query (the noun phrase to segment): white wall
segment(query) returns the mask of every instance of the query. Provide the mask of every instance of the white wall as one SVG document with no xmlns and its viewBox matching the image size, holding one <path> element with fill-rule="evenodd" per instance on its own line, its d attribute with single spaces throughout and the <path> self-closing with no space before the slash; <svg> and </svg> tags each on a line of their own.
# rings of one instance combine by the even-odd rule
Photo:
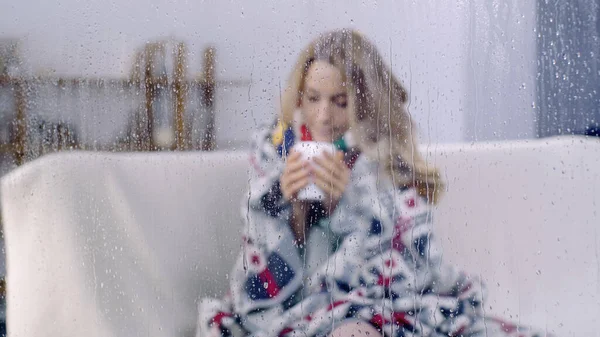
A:
<svg viewBox="0 0 600 337">
<path fill-rule="evenodd" d="M 216 45 L 218 53 L 218 76 L 223 79 L 244 79 L 252 82 L 249 87 L 219 91 L 217 127 L 220 147 L 233 147 L 243 144 L 256 124 L 270 119 L 277 109 L 279 92 L 300 49 L 318 33 L 331 28 L 348 27 L 358 28 L 373 39 L 392 66 L 398 77 L 411 89 L 410 109 L 419 127 L 423 142 L 444 142 L 531 137 L 533 130 L 534 57 L 535 0 L 520 1 L 514 0 L 502 4 L 489 0 L 451 1 L 398 1 L 390 0 L 351 2 L 343 0 L 321 1 L 155 1 L 151 4 L 142 0 L 119 2 L 66 0 L 54 3 L 23 0 L 0 6 L 0 37 L 16 37 L 22 40 L 22 50 L 27 59 L 27 68 L 33 72 L 53 72 L 66 75 L 109 76 L 127 76 L 134 50 L 148 40 L 172 36 L 186 40 L 190 50 L 190 72 L 197 73 L 200 68 L 200 51 L 208 44 Z M 115 123 L 99 123 L 97 138 L 106 138 L 115 132 Z M 78 121 L 98 120 L 97 116 L 79 116 Z M 78 111 L 79 115 L 93 113 Z"/>
</svg>

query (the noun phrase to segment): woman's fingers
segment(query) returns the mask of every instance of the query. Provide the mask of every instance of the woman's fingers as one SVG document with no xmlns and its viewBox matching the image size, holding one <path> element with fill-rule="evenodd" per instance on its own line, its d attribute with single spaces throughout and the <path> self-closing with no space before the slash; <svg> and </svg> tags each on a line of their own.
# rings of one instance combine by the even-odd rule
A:
<svg viewBox="0 0 600 337">
<path fill-rule="evenodd" d="M 282 193 L 285 200 L 290 201 L 294 201 L 295 198 L 300 190 L 307 186 L 310 182 L 310 177 L 306 176 L 299 179 L 295 181 L 287 183 L 288 184 L 282 184 Z"/>
<path fill-rule="evenodd" d="M 326 192 L 330 192 L 336 194 L 339 192 L 343 192 L 345 188 L 345 184 L 344 180 L 336 176 L 330 171 L 328 171 L 323 168 L 319 167 L 315 167 L 313 170 L 315 179 L 315 183 Z"/>
<path fill-rule="evenodd" d="M 338 165 L 336 163 L 331 156 L 319 156 L 321 157 L 316 157 L 314 160 L 317 165 L 317 167 L 319 167 L 326 171 L 331 172 L 333 175 L 338 176 L 340 175 L 340 169 Z"/>
<path fill-rule="evenodd" d="M 314 181 L 317 186 L 323 191 L 326 196 L 327 199 L 332 199 L 336 200 L 340 199 L 342 194 L 343 194 L 343 190 L 340 186 L 336 184 L 332 184 L 332 183 L 322 179 L 315 179 Z"/>
<path fill-rule="evenodd" d="M 326 171 L 331 172 L 332 175 L 344 181 L 349 177 L 350 171 L 349 169 L 343 161 L 343 155 L 339 152 L 334 155 L 328 154 L 328 153 L 321 157 L 315 158 L 315 163 Z"/>
<path fill-rule="evenodd" d="M 322 153 L 322 157 L 324 157 L 330 160 L 338 162 L 343 162 L 344 157 L 344 153 L 340 151 L 335 151 L 333 154 L 327 151 L 325 151 Z"/>
<path fill-rule="evenodd" d="M 288 178 L 289 178 L 296 175 L 297 173 L 302 172 L 307 170 L 309 164 L 305 161 L 301 159 L 302 158 L 298 155 L 295 154 L 289 157 L 283 172 L 282 177 L 284 176 Z"/>
<path fill-rule="evenodd" d="M 291 172 L 295 171 L 307 165 L 307 163 L 301 158 L 301 154 L 296 152 L 287 157 L 286 165 L 284 171 Z"/>
<path fill-rule="evenodd" d="M 300 153 L 296 152 L 289 155 L 286 162 L 286 166 L 280 180 L 281 187 L 284 198 L 289 201 L 293 199 L 298 192 L 300 190 L 310 183 L 310 169 L 308 164 L 301 157 Z"/>
<path fill-rule="evenodd" d="M 310 178 L 308 177 L 304 177 L 302 178 L 297 180 L 290 184 L 289 188 L 290 194 L 290 196 L 295 197 L 298 192 L 305 187 L 310 183 Z"/>
<path fill-rule="evenodd" d="M 289 172 L 286 176 L 285 178 L 288 185 L 290 185 L 294 183 L 299 180 L 306 178 L 309 178 L 310 172 L 311 171 L 307 168 L 301 168 L 293 172 Z"/>
<path fill-rule="evenodd" d="M 286 200 L 290 200 L 294 199 L 298 192 L 313 182 L 330 198 L 338 200 L 344 192 L 349 179 L 350 171 L 343 161 L 343 152 L 336 151 L 335 153 L 324 152 L 319 156 L 314 158 L 314 165 L 302 159 L 301 153 L 297 152 L 293 152 L 287 157 L 286 166 L 281 178 L 281 186 L 283 195 Z"/>
<path fill-rule="evenodd" d="M 324 152 L 322 156 L 315 158 L 315 163 L 316 163 L 324 168 L 333 172 L 338 176 L 342 176 L 344 174 L 349 170 L 343 160 L 343 153 L 338 151 L 334 155 L 327 152 Z"/>
<path fill-rule="evenodd" d="M 315 182 L 320 189 L 334 201 L 334 205 L 340 199 L 345 190 L 349 180 L 350 170 L 343 161 L 343 153 L 338 151 L 334 154 L 326 152 L 321 156 L 315 159 L 316 164 L 313 170 L 315 178 Z"/>
</svg>

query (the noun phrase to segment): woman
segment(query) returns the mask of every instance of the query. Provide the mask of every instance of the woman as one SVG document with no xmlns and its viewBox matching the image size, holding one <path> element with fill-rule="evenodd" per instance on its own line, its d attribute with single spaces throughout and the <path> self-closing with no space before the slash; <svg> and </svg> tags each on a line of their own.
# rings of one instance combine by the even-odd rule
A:
<svg viewBox="0 0 600 337">
<path fill-rule="evenodd" d="M 244 228 L 244 249 L 232 272 L 230 293 L 224 301 L 204 300 L 200 307 L 199 333 L 202 337 L 224 335 L 283 336 L 445 336 L 524 335 L 522 329 L 483 317 L 481 282 L 440 263 L 442 258 L 432 240 L 430 208 L 436 201 L 442 186 L 438 173 L 427 165 L 417 150 L 413 126 L 406 107 L 407 92 L 392 74 L 373 45 L 355 31 L 339 30 L 321 35 L 304 50 L 294 70 L 282 100 L 282 112 L 276 123 L 259 131 L 252 144 L 250 187 L 243 206 Z M 333 142 L 339 151 L 332 155 L 324 153 L 311 164 L 292 148 L 301 141 Z M 310 202 L 297 199 L 299 191 L 314 182 L 326 195 L 321 202 Z"/>
</svg>

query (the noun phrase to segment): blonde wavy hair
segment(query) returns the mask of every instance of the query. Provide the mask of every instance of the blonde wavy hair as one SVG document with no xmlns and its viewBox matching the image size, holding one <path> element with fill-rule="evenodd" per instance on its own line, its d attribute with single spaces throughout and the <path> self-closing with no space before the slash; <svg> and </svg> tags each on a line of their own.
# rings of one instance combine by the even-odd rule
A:
<svg viewBox="0 0 600 337">
<path fill-rule="evenodd" d="M 437 170 L 429 166 L 420 154 L 415 139 L 415 128 L 406 106 L 408 99 L 407 91 L 394 76 L 373 44 L 355 30 L 342 29 L 321 34 L 303 50 L 295 66 L 281 100 L 281 121 L 288 125 L 293 124 L 295 113 L 300 106 L 307 72 L 314 61 L 326 61 L 340 70 L 349 93 L 347 110 L 350 114 L 350 131 L 360 151 L 365 155 L 382 163 L 381 167 L 392 179 L 397 186 L 416 186 L 422 196 L 426 196 L 429 202 L 435 203 L 440 196 L 443 184 Z"/>
</svg>

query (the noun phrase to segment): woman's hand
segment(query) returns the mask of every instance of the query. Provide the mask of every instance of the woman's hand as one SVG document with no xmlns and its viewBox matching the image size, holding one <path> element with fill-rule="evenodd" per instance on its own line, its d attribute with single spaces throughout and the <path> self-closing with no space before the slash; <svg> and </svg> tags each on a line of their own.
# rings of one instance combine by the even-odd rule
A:
<svg viewBox="0 0 600 337">
<path fill-rule="evenodd" d="M 287 158 L 286 164 L 280 180 L 280 184 L 283 196 L 285 200 L 291 203 L 292 207 L 292 212 L 290 226 L 294 234 L 297 243 L 304 243 L 306 227 L 306 212 L 308 208 L 308 203 L 296 199 L 298 192 L 304 188 L 310 183 L 311 167 L 309 163 L 302 158 L 302 154 L 293 150 Z"/>
<path fill-rule="evenodd" d="M 308 185 L 310 182 L 310 175 L 311 171 L 310 166 L 302 157 L 301 153 L 292 151 L 292 152 L 287 158 L 285 167 L 280 180 L 280 184 L 283 196 L 286 201 L 293 203 L 297 201 L 296 199 L 298 192 Z"/>
<path fill-rule="evenodd" d="M 284 199 L 292 204 L 292 216 L 290 225 L 295 235 L 297 242 L 303 242 L 306 228 L 306 213 L 309 203 L 297 199 L 298 192 L 313 182 L 324 192 L 325 196 L 322 202 L 325 209 L 330 216 L 337 206 L 348 184 L 350 175 L 350 170 L 343 161 L 343 152 L 337 152 L 333 154 L 325 151 L 321 156 L 314 158 L 314 165 L 312 165 L 302 158 L 302 154 L 298 152 L 292 152 L 287 158 L 286 165 L 280 180 L 280 185 Z"/>
<path fill-rule="evenodd" d="M 350 176 L 350 170 L 346 165 L 343 159 L 343 153 L 336 150 L 335 155 L 325 151 L 321 156 L 315 158 L 314 160 L 317 165 L 314 166 L 312 170 L 314 177 L 314 181 L 319 188 L 325 193 L 325 197 L 323 201 L 324 208 L 329 212 L 329 215 L 335 210 L 348 184 Z"/>
</svg>

